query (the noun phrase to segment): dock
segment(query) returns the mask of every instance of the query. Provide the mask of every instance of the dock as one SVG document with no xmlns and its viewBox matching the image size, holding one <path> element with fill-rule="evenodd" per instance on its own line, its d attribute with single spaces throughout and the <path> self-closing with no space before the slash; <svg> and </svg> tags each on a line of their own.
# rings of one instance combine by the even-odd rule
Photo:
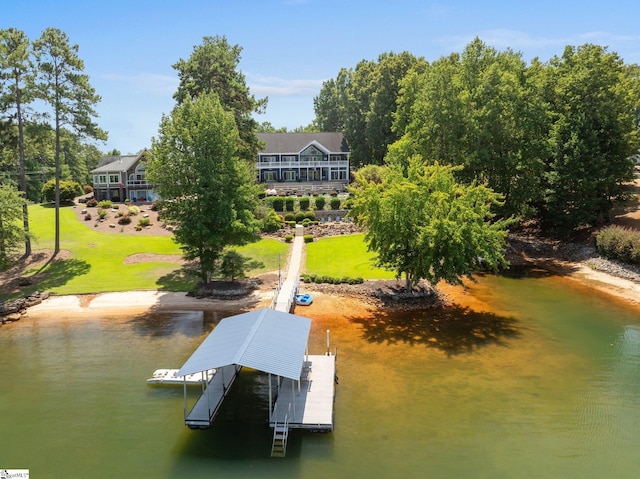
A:
<svg viewBox="0 0 640 479">
<path fill-rule="evenodd" d="M 285 456 L 289 429 L 329 432 L 333 430 L 333 424 L 336 377 L 336 355 L 329 354 L 329 343 L 326 355 L 308 355 L 307 350 L 311 319 L 293 314 L 304 243 L 301 226 L 297 226 L 285 281 L 279 283 L 274 295 L 272 307 L 224 318 L 201 344 L 175 375 L 184 378 L 211 370 L 216 371 L 210 381 L 202 383 L 202 394 L 189 409 L 186 379 L 184 383 L 184 413 L 185 425 L 192 429 L 207 429 L 211 426 L 226 395 L 243 367 L 251 368 L 268 374 L 269 394 L 269 411 L 268 424 L 274 431 L 271 456 Z"/>
<path fill-rule="evenodd" d="M 334 426 L 333 407 L 335 396 L 335 385 L 336 355 L 310 355 L 305 363 L 303 368 L 304 372 L 299 385 L 297 381 L 283 378 L 280 385 L 277 399 L 270 418 L 269 424 L 271 428 L 275 428 L 277 424 L 283 424 L 286 420 L 289 429 L 302 429 L 317 432 L 327 432 L 332 431 Z"/>
</svg>

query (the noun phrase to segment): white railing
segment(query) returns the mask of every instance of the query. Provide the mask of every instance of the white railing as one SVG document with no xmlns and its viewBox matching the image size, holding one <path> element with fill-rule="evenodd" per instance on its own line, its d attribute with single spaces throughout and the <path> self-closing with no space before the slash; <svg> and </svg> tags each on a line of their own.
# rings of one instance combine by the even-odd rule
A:
<svg viewBox="0 0 640 479">
<path fill-rule="evenodd" d="M 345 160 L 338 161 L 336 160 L 324 161 L 280 161 L 258 162 L 256 166 L 260 169 L 283 168 L 304 168 L 333 167 L 349 167 L 349 161 Z"/>
</svg>

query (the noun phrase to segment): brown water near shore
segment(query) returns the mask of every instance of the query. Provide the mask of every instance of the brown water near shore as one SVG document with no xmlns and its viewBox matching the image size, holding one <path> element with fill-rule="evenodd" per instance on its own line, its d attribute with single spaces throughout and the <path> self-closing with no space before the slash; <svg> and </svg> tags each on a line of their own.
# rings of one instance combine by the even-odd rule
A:
<svg viewBox="0 0 640 479">
<path fill-rule="evenodd" d="M 326 330 L 330 330 L 332 352 L 337 347 L 339 380 L 335 405 L 335 430 L 330 434 L 293 433 L 285 460 L 269 459 L 271 432 L 265 425 L 267 404 L 263 375 L 245 370 L 211 430 L 191 432 L 182 425 L 182 391 L 148 388 L 143 380 L 157 367 L 179 367 L 220 319 L 234 312 L 160 311 L 124 316 L 26 318 L 1 330 L 0 349 L 4 383 L 0 403 L 0 467 L 29 469 L 37 477 L 259 477 L 264 478 L 395 477 L 635 477 L 640 464 L 640 312 L 584 290 L 559 276 L 535 274 L 525 278 L 484 277 L 466 289 L 454 288 L 446 290 L 454 305 L 448 308 L 405 312 L 380 311 L 361 301 L 315 294 L 313 305 L 295 312 L 313 319 L 309 350 L 312 354 L 326 351 Z"/>
</svg>

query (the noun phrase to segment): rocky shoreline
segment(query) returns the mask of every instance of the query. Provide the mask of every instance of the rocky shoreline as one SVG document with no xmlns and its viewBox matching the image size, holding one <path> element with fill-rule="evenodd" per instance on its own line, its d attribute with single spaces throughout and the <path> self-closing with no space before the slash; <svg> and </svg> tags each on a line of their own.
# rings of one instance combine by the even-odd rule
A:
<svg viewBox="0 0 640 479">
<path fill-rule="evenodd" d="M 47 292 L 39 293 L 41 292 L 35 292 L 24 297 L 9 301 L 0 300 L 0 322 L 3 324 L 20 320 L 30 307 L 37 305 L 49 297 L 49 293 Z"/>
</svg>

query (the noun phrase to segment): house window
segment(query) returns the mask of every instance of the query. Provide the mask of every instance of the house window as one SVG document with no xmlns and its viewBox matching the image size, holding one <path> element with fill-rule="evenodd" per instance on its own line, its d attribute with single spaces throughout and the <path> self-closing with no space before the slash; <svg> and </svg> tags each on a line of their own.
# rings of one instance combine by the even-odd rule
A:
<svg viewBox="0 0 640 479">
<path fill-rule="evenodd" d="M 293 162 L 297 161 L 297 156 L 293 155 L 286 155 L 282 157 L 282 160 L 285 161 L 289 162 Z"/>
<path fill-rule="evenodd" d="M 120 175 L 118 174 L 109 174 L 109 183 L 119 183 L 120 181 Z"/>
<path fill-rule="evenodd" d="M 295 171 L 284 171 L 283 174 L 284 181 L 295 181 L 296 177 L 295 175 Z"/>
<path fill-rule="evenodd" d="M 347 170 L 343 168 L 339 168 L 341 169 L 331 171 L 331 180 L 347 180 Z"/>
<path fill-rule="evenodd" d="M 98 183 L 101 184 L 106 184 L 107 182 L 107 175 L 98 175 Z"/>
<path fill-rule="evenodd" d="M 263 162 L 275 162 L 277 158 L 275 157 L 277 156 L 261 156 L 260 161 Z"/>
<path fill-rule="evenodd" d="M 274 171 L 266 171 L 264 172 L 263 173 L 263 180 L 266 181 L 276 181 L 276 172 Z"/>
</svg>

